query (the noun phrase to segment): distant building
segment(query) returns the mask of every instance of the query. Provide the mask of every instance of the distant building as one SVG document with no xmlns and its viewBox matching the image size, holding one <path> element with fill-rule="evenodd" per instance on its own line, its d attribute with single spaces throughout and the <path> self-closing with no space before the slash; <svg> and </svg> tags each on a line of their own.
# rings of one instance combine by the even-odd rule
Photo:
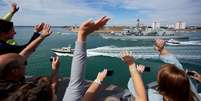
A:
<svg viewBox="0 0 201 101">
<path fill-rule="evenodd" d="M 173 24 L 169 24 L 171 25 L 167 25 L 167 28 L 171 29 L 175 28 L 175 25 Z"/>
<path fill-rule="evenodd" d="M 158 21 L 156 21 L 152 23 L 152 29 L 155 30 L 160 29 L 160 22 Z"/>
<path fill-rule="evenodd" d="M 177 22 L 175 25 L 175 29 L 186 29 L 186 23 L 181 21 Z"/>
</svg>

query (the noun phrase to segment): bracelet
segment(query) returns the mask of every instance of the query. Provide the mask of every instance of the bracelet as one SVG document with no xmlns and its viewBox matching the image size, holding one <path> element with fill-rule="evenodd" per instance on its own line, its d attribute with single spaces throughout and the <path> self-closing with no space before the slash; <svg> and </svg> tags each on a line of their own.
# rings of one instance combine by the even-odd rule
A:
<svg viewBox="0 0 201 101">
<path fill-rule="evenodd" d="M 99 79 L 95 79 L 97 80 L 94 80 L 94 82 L 100 85 L 101 85 L 101 81 Z"/>
</svg>

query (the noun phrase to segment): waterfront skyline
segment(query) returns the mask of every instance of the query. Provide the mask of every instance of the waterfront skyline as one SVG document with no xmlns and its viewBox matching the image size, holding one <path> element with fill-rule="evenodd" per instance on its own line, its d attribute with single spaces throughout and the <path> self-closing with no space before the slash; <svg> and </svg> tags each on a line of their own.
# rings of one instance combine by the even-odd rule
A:
<svg viewBox="0 0 201 101">
<path fill-rule="evenodd" d="M 136 20 L 139 18 L 143 24 L 150 25 L 156 20 L 160 21 L 161 25 L 174 24 L 178 21 L 183 21 L 190 25 L 194 25 L 201 26 L 201 0 L 179 0 L 175 1 L 171 0 L 148 0 L 150 1 L 144 0 L 56 0 L 58 1 L 52 0 L 0 0 L 0 16 L 4 15 L 9 9 L 9 4 L 12 2 L 17 2 L 20 7 L 19 12 L 15 16 L 13 20 L 16 25 L 34 25 L 42 21 L 49 23 L 54 26 L 71 25 L 79 25 L 83 21 L 89 18 L 97 18 L 100 16 L 106 15 L 112 18 L 108 25 L 136 25 Z"/>
</svg>

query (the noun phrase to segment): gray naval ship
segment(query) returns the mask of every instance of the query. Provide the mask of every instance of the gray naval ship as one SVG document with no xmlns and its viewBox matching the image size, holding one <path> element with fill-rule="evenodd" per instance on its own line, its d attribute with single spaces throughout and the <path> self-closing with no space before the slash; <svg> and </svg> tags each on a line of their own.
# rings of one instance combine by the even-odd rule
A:
<svg viewBox="0 0 201 101">
<path fill-rule="evenodd" d="M 176 33 L 176 31 L 159 28 L 155 29 L 145 26 L 142 26 L 142 24 L 140 24 L 140 20 L 138 19 L 137 18 L 137 23 L 136 27 L 132 27 L 124 29 L 122 32 L 117 32 L 119 33 L 113 32 L 102 34 L 99 35 L 105 39 L 111 39 L 128 40 L 142 40 L 146 39 L 151 40 L 158 38 L 169 39 L 187 39 L 190 37 L 188 36 L 180 33 Z"/>
</svg>

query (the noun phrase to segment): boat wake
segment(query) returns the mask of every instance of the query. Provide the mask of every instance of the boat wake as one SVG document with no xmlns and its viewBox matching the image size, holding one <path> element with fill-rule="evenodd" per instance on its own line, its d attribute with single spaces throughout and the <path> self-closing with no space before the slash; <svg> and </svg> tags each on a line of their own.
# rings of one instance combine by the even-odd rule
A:
<svg viewBox="0 0 201 101">
<path fill-rule="evenodd" d="M 154 47 L 124 47 L 108 46 L 102 46 L 104 47 L 100 47 L 89 49 L 87 49 L 87 55 L 88 57 L 97 56 L 102 56 L 115 57 L 119 58 L 120 56 L 120 52 L 126 50 L 131 51 L 135 56 L 135 58 L 140 59 L 138 58 L 147 59 L 158 59 L 158 53 L 152 48 Z M 201 59 L 201 52 L 199 47 L 190 47 L 185 46 L 181 47 L 167 47 L 172 53 L 176 55 L 177 58 L 182 59 Z M 67 53 L 58 53 L 54 52 L 58 55 L 61 56 L 73 56 L 73 54 Z"/>
<path fill-rule="evenodd" d="M 187 45 L 197 45 L 195 46 L 201 45 L 201 41 L 179 41 L 172 39 L 171 39 L 167 41 L 167 44 L 170 45 L 184 45 L 182 46 Z"/>
</svg>

